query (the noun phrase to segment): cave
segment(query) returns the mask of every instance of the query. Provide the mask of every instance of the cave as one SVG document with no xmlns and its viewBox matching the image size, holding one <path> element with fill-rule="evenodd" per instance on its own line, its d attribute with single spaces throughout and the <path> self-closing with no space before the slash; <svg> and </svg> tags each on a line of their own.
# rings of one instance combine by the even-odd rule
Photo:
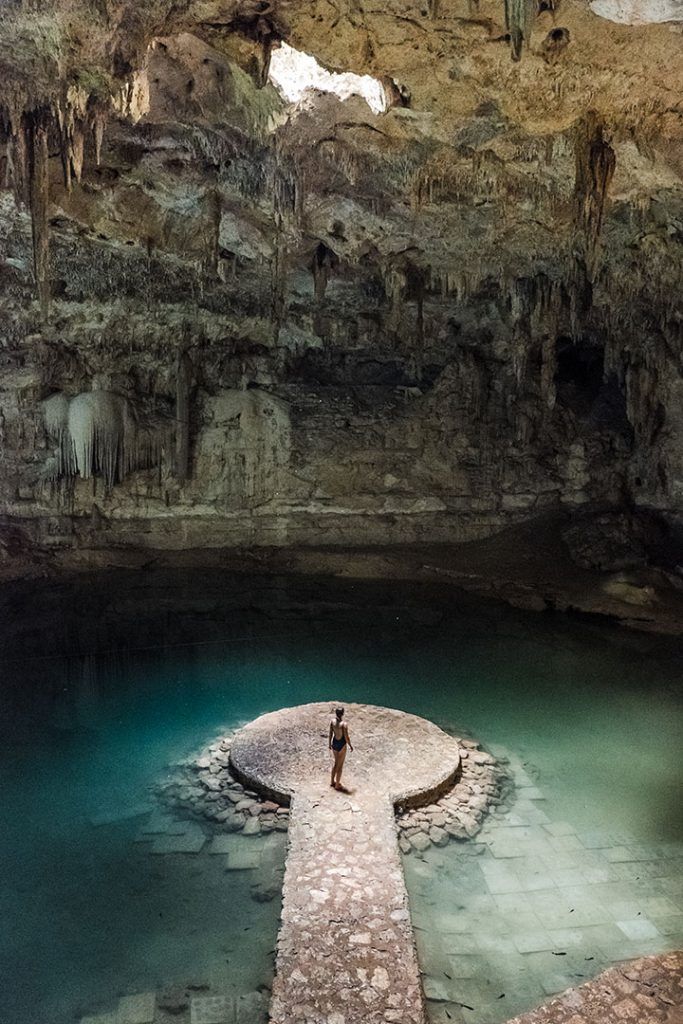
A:
<svg viewBox="0 0 683 1024">
<path fill-rule="evenodd" d="M 589 412 L 598 396 L 602 385 L 604 369 L 604 350 L 601 346 L 565 337 L 559 337 L 556 342 L 556 364 L 555 383 L 558 393 L 558 399 L 578 412 Z"/>
<path fill-rule="evenodd" d="M 683 824 L 679 810 L 683 609 L 683 14 L 679 0 L 442 0 L 332 3 L 325 0 L 6 0 L 0 7 L 0 954 L 3 1024 L 675 1024 L 683 972 Z"/>
</svg>

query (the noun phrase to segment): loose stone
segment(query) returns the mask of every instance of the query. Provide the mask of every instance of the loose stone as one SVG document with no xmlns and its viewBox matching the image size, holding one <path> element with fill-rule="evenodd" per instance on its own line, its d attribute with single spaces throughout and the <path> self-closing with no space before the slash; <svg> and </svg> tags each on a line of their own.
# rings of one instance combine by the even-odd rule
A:
<svg viewBox="0 0 683 1024">
<path fill-rule="evenodd" d="M 443 829 L 437 826 L 433 826 L 429 832 L 429 838 L 436 846 L 445 846 L 448 842 L 448 833 Z"/>
<path fill-rule="evenodd" d="M 410 837 L 410 843 L 412 847 L 420 852 L 426 851 L 431 846 L 431 841 L 428 836 L 421 832 L 420 832 Z"/>
</svg>

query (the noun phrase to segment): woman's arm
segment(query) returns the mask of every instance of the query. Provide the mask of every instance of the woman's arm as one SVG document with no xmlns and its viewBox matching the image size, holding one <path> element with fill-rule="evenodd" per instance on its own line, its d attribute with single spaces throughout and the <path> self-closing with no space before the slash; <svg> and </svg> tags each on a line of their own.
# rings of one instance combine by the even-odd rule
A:
<svg viewBox="0 0 683 1024">
<path fill-rule="evenodd" d="M 345 723 L 344 725 L 344 729 L 346 737 L 347 742 L 350 750 L 353 751 L 353 746 L 351 743 L 348 727 Z"/>
<path fill-rule="evenodd" d="M 332 748 L 333 730 L 333 726 L 332 722 L 330 722 L 329 731 L 328 744 L 328 748 L 331 749 Z"/>
</svg>

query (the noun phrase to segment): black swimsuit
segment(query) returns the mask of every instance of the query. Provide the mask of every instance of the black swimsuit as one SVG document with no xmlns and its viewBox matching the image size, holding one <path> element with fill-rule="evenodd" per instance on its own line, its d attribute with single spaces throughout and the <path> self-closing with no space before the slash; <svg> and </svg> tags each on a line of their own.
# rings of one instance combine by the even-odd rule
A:
<svg viewBox="0 0 683 1024">
<path fill-rule="evenodd" d="M 340 740 L 333 736 L 332 745 L 333 750 L 338 752 L 342 750 L 346 744 L 346 737 L 343 731 Z"/>
</svg>

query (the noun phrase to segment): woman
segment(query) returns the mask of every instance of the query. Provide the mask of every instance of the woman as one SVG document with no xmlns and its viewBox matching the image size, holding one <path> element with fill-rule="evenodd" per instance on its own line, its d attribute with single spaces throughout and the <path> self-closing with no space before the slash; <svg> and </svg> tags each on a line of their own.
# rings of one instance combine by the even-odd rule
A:
<svg viewBox="0 0 683 1024">
<path fill-rule="evenodd" d="M 343 721 L 344 713 L 344 708 L 336 708 L 335 717 L 330 721 L 329 736 L 329 749 L 334 753 L 334 761 L 332 769 L 330 786 L 336 789 L 341 789 L 341 776 L 347 748 L 353 751 L 347 724 Z"/>
</svg>

